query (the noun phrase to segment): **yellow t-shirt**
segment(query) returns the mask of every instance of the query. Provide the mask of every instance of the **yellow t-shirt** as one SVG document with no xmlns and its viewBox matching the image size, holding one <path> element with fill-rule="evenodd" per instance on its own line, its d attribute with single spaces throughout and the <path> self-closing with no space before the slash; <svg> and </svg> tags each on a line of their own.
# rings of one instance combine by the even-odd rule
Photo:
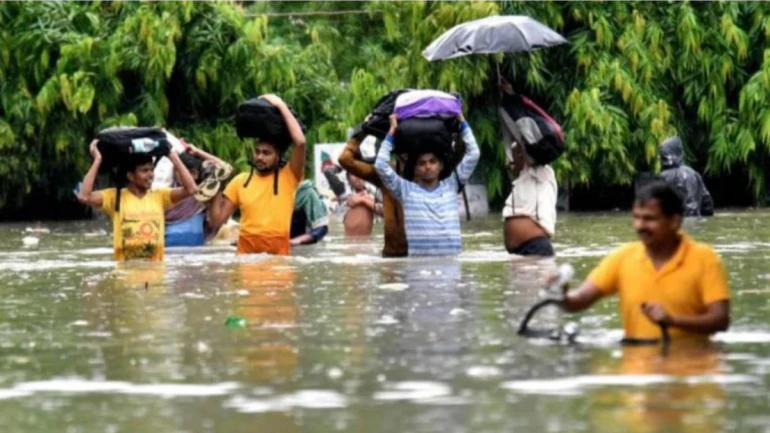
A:
<svg viewBox="0 0 770 433">
<path fill-rule="evenodd" d="M 682 233 L 682 240 L 675 255 L 660 269 L 656 271 L 641 242 L 630 243 L 621 247 L 603 259 L 587 278 L 605 295 L 617 293 L 620 299 L 620 310 L 626 338 L 647 339 L 660 338 L 661 333 L 659 326 L 648 319 L 641 309 L 641 304 L 655 302 L 661 304 L 671 316 L 705 314 L 707 305 L 714 302 L 729 299 L 730 295 L 726 276 L 720 259 L 710 246 L 694 241 Z M 704 338 L 703 335 L 690 333 L 678 328 L 673 327 L 668 330 L 672 338 L 686 336 Z"/>
<path fill-rule="evenodd" d="M 120 196 L 121 204 L 119 212 L 115 213 L 115 203 L 117 192 L 115 188 L 101 190 L 103 201 L 101 210 L 111 217 L 113 225 L 113 234 L 114 256 L 117 261 L 140 259 L 148 259 L 154 261 L 159 261 L 163 259 L 164 253 L 165 210 L 172 206 L 170 189 L 161 189 L 148 191 L 142 198 L 137 197 L 126 188 L 122 188 Z"/>
<path fill-rule="evenodd" d="M 274 174 L 262 175 L 254 173 L 247 187 L 243 186 L 248 178 L 249 173 L 242 173 L 236 176 L 226 187 L 224 194 L 233 204 L 240 208 L 241 215 L 240 224 L 240 238 L 257 237 L 265 239 L 274 239 L 278 242 L 284 243 L 288 246 L 291 222 L 296 192 L 301 179 L 296 176 L 288 164 L 278 171 L 278 194 L 274 195 Z M 243 251 L 239 246 L 239 252 L 270 252 L 268 251 Z"/>
</svg>

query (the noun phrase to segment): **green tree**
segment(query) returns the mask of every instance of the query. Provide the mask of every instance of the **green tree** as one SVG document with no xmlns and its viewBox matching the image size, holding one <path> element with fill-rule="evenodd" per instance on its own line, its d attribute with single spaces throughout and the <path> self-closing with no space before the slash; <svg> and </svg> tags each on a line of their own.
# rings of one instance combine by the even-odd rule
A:
<svg viewBox="0 0 770 433">
<path fill-rule="evenodd" d="M 297 109 L 308 128 L 308 142 L 345 140 L 347 129 L 362 121 L 376 100 L 391 89 L 407 87 L 434 88 L 461 93 L 483 153 L 478 175 L 486 180 L 491 199 L 498 202 L 509 190 L 496 114 L 496 64 L 519 92 L 527 94 L 563 124 L 568 150 L 554 165 L 561 184 L 597 187 L 629 184 L 640 170 L 657 170 L 657 143 L 670 134 L 679 134 L 687 145 L 688 161 L 714 178 L 745 170 L 753 197 L 765 196 L 770 164 L 770 108 L 767 104 L 770 82 L 770 7 L 767 3 L 521 2 L 248 2 L 180 2 L 0 2 L 0 158 L 0 216 L 14 216 L 32 196 L 57 204 L 73 200 L 70 191 L 90 163 L 86 145 L 100 128 L 117 124 L 164 126 L 228 160 L 244 166 L 251 148 L 235 136 L 231 120 L 240 101 L 267 92 L 279 94 Z M 431 41 L 453 25 L 494 14 L 527 14 L 560 31 L 570 44 L 528 54 L 473 56 L 431 63 L 420 54 Z"/>
</svg>

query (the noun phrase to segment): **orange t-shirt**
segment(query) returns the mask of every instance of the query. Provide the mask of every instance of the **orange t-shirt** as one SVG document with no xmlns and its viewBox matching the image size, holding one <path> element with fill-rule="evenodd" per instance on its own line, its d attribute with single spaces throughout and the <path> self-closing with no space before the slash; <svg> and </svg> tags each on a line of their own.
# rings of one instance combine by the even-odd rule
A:
<svg viewBox="0 0 770 433">
<path fill-rule="evenodd" d="M 239 207 L 241 213 L 238 249 L 238 254 L 255 253 L 265 253 L 287 255 L 290 251 L 290 229 L 296 191 L 301 180 L 301 176 L 296 176 L 291 167 L 287 164 L 278 171 L 278 193 L 274 195 L 274 173 L 263 175 L 255 172 L 246 188 L 244 184 L 250 174 L 242 173 L 238 175 L 227 185 L 224 194 L 233 204 Z"/>
<path fill-rule="evenodd" d="M 682 233 L 682 240 L 675 254 L 660 270 L 656 270 L 646 253 L 644 245 L 640 242 L 631 243 L 621 247 L 603 259 L 587 278 L 605 295 L 617 293 L 620 299 L 620 310 L 626 338 L 645 339 L 656 339 L 661 337 L 660 327 L 648 319 L 641 309 L 641 303 L 660 303 L 671 316 L 705 314 L 707 304 L 729 299 L 730 295 L 726 275 L 719 257 L 709 245 L 695 242 Z M 704 335 L 691 333 L 672 326 L 669 331 L 672 338 L 686 336 L 704 338 Z"/>
</svg>

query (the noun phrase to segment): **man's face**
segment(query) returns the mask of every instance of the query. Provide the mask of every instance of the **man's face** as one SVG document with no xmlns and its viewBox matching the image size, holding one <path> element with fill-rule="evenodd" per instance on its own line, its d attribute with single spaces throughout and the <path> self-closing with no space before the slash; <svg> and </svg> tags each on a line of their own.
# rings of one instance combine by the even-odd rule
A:
<svg viewBox="0 0 770 433">
<path fill-rule="evenodd" d="M 357 192 L 363 191 L 365 189 L 365 185 L 363 180 L 359 178 L 352 174 L 348 173 L 348 181 L 352 189 Z"/>
<path fill-rule="evenodd" d="M 442 169 L 443 169 L 443 163 L 432 153 L 428 153 L 418 156 L 415 167 L 415 178 L 420 181 L 425 182 L 432 182 L 438 179 Z"/>
<path fill-rule="evenodd" d="M 142 164 L 135 167 L 134 171 L 128 172 L 127 177 L 129 183 L 138 189 L 144 191 L 150 190 L 154 179 L 154 166 L 152 162 L 147 162 L 149 163 Z"/>
<path fill-rule="evenodd" d="M 635 201 L 632 212 L 633 218 L 633 227 L 642 243 L 649 247 L 655 246 L 672 239 L 676 237 L 677 233 L 681 226 L 682 219 L 680 215 L 667 216 L 663 214 L 659 201 L 656 198 L 644 201 Z"/>
<path fill-rule="evenodd" d="M 274 170 L 278 163 L 279 156 L 275 146 L 269 143 L 260 143 L 256 145 L 254 155 L 254 163 L 258 171 L 263 172 L 268 172 Z"/>
</svg>

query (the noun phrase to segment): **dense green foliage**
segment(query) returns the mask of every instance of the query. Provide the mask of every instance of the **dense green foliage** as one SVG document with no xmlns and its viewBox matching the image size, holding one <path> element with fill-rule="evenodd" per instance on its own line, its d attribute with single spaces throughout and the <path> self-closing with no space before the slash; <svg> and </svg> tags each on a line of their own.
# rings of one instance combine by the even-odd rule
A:
<svg viewBox="0 0 770 433">
<path fill-rule="evenodd" d="M 689 161 L 713 176 L 746 170 L 753 197 L 764 196 L 770 156 L 770 9 L 768 3 L 484 2 L 260 2 L 249 4 L 194 2 L 135 3 L 131 2 L 3 2 L 0 6 L 0 157 L 0 214 L 12 214 L 32 191 L 51 200 L 71 200 L 69 192 L 88 166 L 87 144 L 99 128 L 116 124 L 160 124 L 231 161 L 243 165 L 248 147 L 236 138 L 230 120 L 240 100 L 270 91 L 279 94 L 296 108 L 309 128 L 309 143 L 345 140 L 347 129 L 364 118 L 375 100 L 390 89 L 402 87 L 436 88 L 460 92 L 467 101 L 470 121 L 483 148 L 479 175 L 485 179 L 494 200 L 508 192 L 496 116 L 495 63 L 500 63 L 504 75 L 562 122 L 567 138 L 567 153 L 554 165 L 562 184 L 627 185 L 638 171 L 656 169 L 656 143 L 674 132 L 685 138 Z M 432 64 L 424 60 L 420 51 L 445 30 L 457 23 L 494 14 L 528 14 L 563 33 L 571 44 L 526 55 L 472 56 Z M 364 10 L 360 13 L 307 14 L 315 11 Z"/>
</svg>

